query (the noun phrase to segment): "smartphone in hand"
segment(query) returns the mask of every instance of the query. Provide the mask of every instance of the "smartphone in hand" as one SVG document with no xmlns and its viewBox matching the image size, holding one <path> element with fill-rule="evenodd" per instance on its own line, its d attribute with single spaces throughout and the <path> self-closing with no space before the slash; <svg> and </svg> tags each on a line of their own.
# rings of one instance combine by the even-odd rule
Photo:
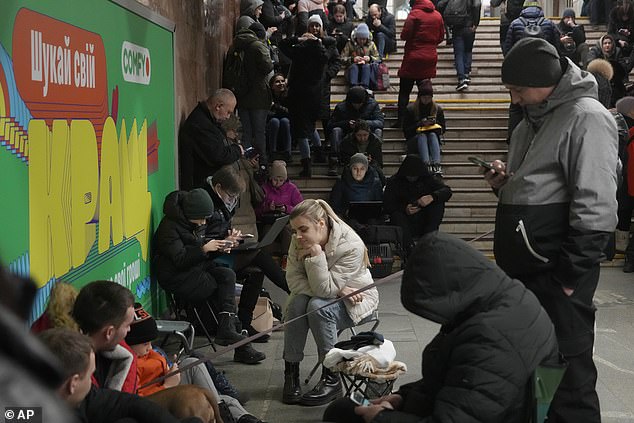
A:
<svg viewBox="0 0 634 423">
<path fill-rule="evenodd" d="M 365 406 L 370 405 L 370 401 L 364 396 L 363 392 L 356 390 L 358 391 L 353 391 L 350 396 L 350 398 L 355 404 Z"/>
<path fill-rule="evenodd" d="M 474 164 L 485 168 L 486 169 L 495 171 L 495 169 L 490 162 L 488 162 L 476 156 L 472 156 L 468 157 L 469 162 L 470 161 Z"/>
</svg>

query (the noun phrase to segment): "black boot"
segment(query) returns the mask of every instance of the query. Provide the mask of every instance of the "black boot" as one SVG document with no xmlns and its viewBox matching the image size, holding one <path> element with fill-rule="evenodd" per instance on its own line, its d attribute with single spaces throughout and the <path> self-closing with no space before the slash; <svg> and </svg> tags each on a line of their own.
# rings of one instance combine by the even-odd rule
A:
<svg viewBox="0 0 634 423">
<path fill-rule="evenodd" d="M 313 406 L 324 405 L 336 399 L 342 395 L 342 389 L 340 375 L 337 373 L 331 371 L 325 367 L 322 367 L 322 375 L 320 380 L 312 390 L 302 395 L 300 402 L 301 405 Z"/>
<path fill-rule="evenodd" d="M 218 329 L 214 341 L 217 345 L 226 346 L 238 342 L 246 338 L 246 337 L 237 331 L 235 314 L 228 312 L 221 312 L 219 315 Z"/>
<path fill-rule="evenodd" d="M 322 146 L 315 146 L 314 149 L 314 162 L 317 163 L 325 163 L 327 162 L 327 158 L 325 154 Z"/>
<path fill-rule="evenodd" d="M 299 362 L 289 362 L 285 361 L 284 382 L 282 402 L 286 404 L 295 404 L 299 403 L 302 397 L 301 388 L 299 378 Z"/>
<path fill-rule="evenodd" d="M 624 273 L 630 273 L 634 272 L 634 259 L 627 256 L 626 255 L 623 270 Z"/>
<path fill-rule="evenodd" d="M 338 176 L 338 168 L 337 170 L 338 164 L 338 159 L 335 157 L 330 157 L 329 160 L 329 166 L 328 173 L 327 171 L 328 176 Z"/>
<path fill-rule="evenodd" d="M 247 344 L 237 348 L 234 353 L 234 361 L 243 363 L 248 364 L 256 364 L 265 359 L 267 355 L 254 349 L 251 345 L 251 343 Z"/>
<path fill-rule="evenodd" d="M 302 157 L 301 162 L 303 168 L 301 172 L 300 170 L 299 177 L 306 177 L 310 178 L 312 176 L 311 159 L 312 158 L 303 158 Z"/>
</svg>

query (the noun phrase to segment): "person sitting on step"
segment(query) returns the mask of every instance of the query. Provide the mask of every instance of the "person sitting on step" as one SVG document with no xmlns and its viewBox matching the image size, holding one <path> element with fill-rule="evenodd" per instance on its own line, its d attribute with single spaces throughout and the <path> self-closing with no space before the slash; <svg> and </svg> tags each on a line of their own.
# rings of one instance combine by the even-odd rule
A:
<svg viewBox="0 0 634 423">
<path fill-rule="evenodd" d="M 371 131 L 370 127 L 366 121 L 361 119 L 355 122 L 352 132 L 343 139 L 340 150 L 340 162 L 344 167 L 349 165 L 351 157 L 358 153 L 362 153 L 366 156 L 370 166 L 375 170 L 379 177 L 382 186 L 385 186 L 386 180 L 383 171 L 383 163 L 382 140 L 373 133 Z"/>
<path fill-rule="evenodd" d="M 392 225 L 400 226 L 403 230 L 403 243 L 407 254 L 411 250 L 416 239 L 430 232 L 438 230 L 444 215 L 445 204 L 452 196 L 451 188 L 444 184 L 441 177 L 432 175 L 424 165 L 420 157 L 409 153 L 404 160 L 395 175 L 389 178 L 384 193 L 384 212 L 390 215 L 390 220 Z"/>
<path fill-rule="evenodd" d="M 381 141 L 384 125 L 384 116 L 377 101 L 368 93 L 366 89 L 360 86 L 350 88 L 344 101 L 336 105 L 331 115 L 328 126 L 326 129 L 330 135 L 331 147 L 331 157 L 329 161 L 329 176 L 337 176 L 337 157 L 340 155 L 342 139 L 353 131 L 357 122 L 364 120 L 372 133 Z"/>
<path fill-rule="evenodd" d="M 294 234 L 289 251 L 287 273 L 291 295 L 287 304 L 285 322 L 297 318 L 285 328 L 283 357 L 285 361 L 285 375 L 282 401 L 287 404 L 323 405 L 339 397 L 342 392 L 340 376 L 323 367 L 321 379 L 315 387 L 302 395 L 299 379 L 299 365 L 304 357 L 304 350 L 309 329 L 312 333 L 317 345 L 319 363 L 323 362 L 324 357 L 337 341 L 337 331 L 354 326 L 373 314 L 378 307 L 379 297 L 377 289 L 372 288 L 339 301 L 335 301 L 337 297 L 343 297 L 374 282 L 369 270 L 369 261 L 365 245 L 355 231 L 339 218 L 328 204 L 322 200 L 307 199 L 296 206 L 290 216 L 290 221 Z"/>
<path fill-rule="evenodd" d="M 351 221 L 347 219 L 347 214 L 351 202 L 383 201 L 383 188 L 377 172 L 373 167 L 369 165 L 368 158 L 364 153 L 355 153 L 349 160 L 349 166 L 345 167 L 342 175 L 334 185 L 330 195 L 330 203 L 334 211 L 352 227 L 356 230 L 359 226 L 359 222 Z"/>
<path fill-rule="evenodd" d="M 303 197 L 298 187 L 288 178 L 286 164 L 282 161 L 274 161 L 271 166 L 269 172 L 269 178 L 262 186 L 264 193 L 264 199 L 260 205 L 256 210 L 256 214 L 260 223 L 266 227 L 274 223 L 275 219 L 290 213 L 296 205 L 303 201 Z M 285 269 L 285 260 L 291 240 L 291 235 L 290 224 L 286 226 L 277 237 L 280 242 L 280 246 L 279 250 L 282 255 L 282 268 Z"/>
<path fill-rule="evenodd" d="M 369 88 L 371 75 L 371 63 L 381 60 L 376 46 L 370 37 L 370 30 L 366 24 L 362 23 L 355 28 L 350 39 L 342 51 L 341 58 L 347 67 L 347 80 L 351 86 L 355 86 L 360 85 L 365 88 Z"/>
<path fill-rule="evenodd" d="M 441 165 L 440 166 L 441 158 L 440 138 L 446 129 L 444 113 L 442 107 L 433 101 L 433 88 L 430 80 L 422 80 L 418 87 L 418 93 L 416 101 L 407 107 L 403 123 L 403 132 L 406 140 L 407 154 L 418 154 L 421 158 L 424 164 L 432 174 L 442 174 Z"/>
</svg>

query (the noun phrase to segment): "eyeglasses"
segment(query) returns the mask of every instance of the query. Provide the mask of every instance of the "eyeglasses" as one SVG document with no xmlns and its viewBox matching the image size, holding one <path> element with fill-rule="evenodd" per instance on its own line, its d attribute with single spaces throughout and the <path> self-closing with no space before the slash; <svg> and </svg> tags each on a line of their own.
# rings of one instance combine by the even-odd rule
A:
<svg viewBox="0 0 634 423">
<path fill-rule="evenodd" d="M 222 187 L 221 189 L 222 193 L 230 200 L 236 200 L 239 198 L 240 194 L 238 193 L 230 193 L 224 189 Z"/>
</svg>

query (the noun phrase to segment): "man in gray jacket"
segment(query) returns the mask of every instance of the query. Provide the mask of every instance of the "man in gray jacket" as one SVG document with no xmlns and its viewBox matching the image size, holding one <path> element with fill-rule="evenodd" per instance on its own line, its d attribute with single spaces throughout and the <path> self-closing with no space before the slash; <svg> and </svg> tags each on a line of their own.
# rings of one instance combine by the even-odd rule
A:
<svg viewBox="0 0 634 423">
<path fill-rule="evenodd" d="M 618 141 L 616 124 L 609 112 L 597 101 L 597 85 L 593 77 L 582 71 L 568 59 L 559 57 L 557 49 L 543 39 L 527 38 L 519 41 L 506 55 L 502 68 L 502 81 L 510 91 L 512 102 L 522 106 L 524 117 L 512 134 L 507 162 L 493 161 L 493 170 L 486 171 L 485 178 L 498 194 L 499 200 L 496 219 L 494 250 L 497 263 L 512 277 L 520 280 L 536 295 L 554 323 L 560 348 L 569 365 L 549 410 L 549 422 L 600 422 L 599 402 L 596 390 L 597 371 L 592 358 L 594 339 L 595 308 L 592 299 L 597 286 L 603 252 L 617 221 L 616 176 Z"/>
</svg>

